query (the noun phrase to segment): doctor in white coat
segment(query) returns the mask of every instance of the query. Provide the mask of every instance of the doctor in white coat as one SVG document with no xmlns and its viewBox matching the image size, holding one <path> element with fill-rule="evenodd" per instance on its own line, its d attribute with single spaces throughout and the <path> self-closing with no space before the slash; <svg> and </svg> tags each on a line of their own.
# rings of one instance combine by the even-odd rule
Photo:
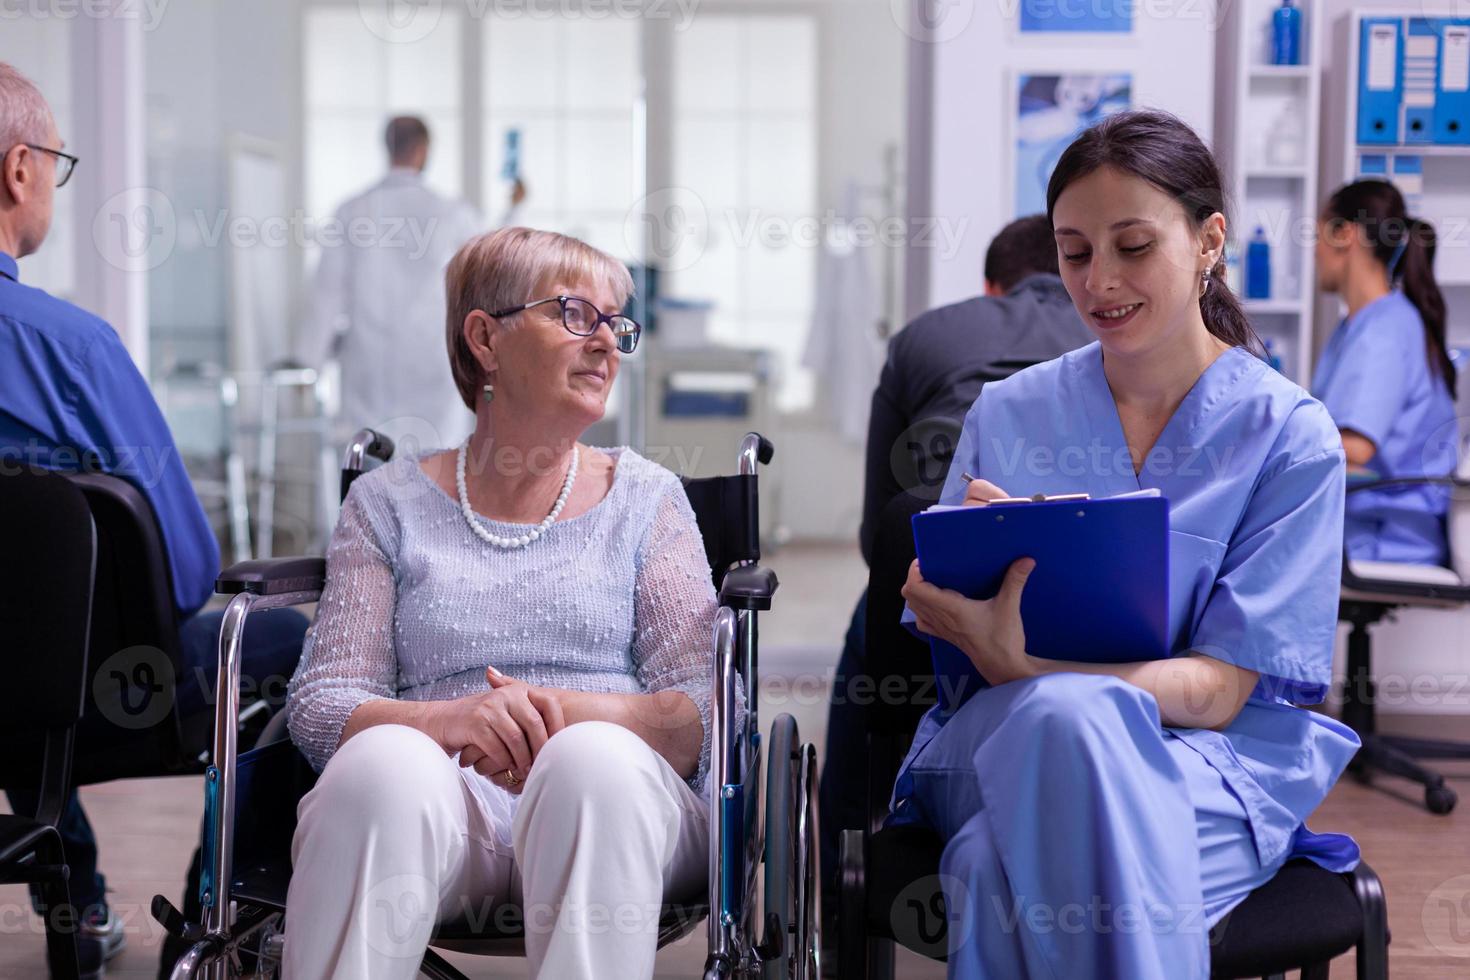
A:
<svg viewBox="0 0 1470 980">
<path fill-rule="evenodd" d="M 442 343 L 445 314 L 444 269 L 463 242 L 488 229 L 480 213 L 468 202 L 443 197 L 429 188 L 422 177 L 431 143 L 427 126 L 418 117 L 400 116 L 389 121 L 385 135 L 391 170 L 379 183 L 341 205 L 322 237 L 322 254 L 295 349 L 298 361 L 318 369 L 334 358 L 340 365 L 340 394 L 335 441 L 362 426 L 378 428 L 412 451 L 458 445 L 473 428 L 474 418 L 456 395 Z M 526 190 L 517 179 L 504 222 L 509 223 Z"/>
</svg>

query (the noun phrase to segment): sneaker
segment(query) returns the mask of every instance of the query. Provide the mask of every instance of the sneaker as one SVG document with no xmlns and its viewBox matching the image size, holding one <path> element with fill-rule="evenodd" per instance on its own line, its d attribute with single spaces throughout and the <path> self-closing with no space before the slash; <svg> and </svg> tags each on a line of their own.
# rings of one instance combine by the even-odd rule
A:
<svg viewBox="0 0 1470 980">
<path fill-rule="evenodd" d="M 112 961 L 125 947 L 127 943 L 123 921 L 114 915 L 110 907 L 100 906 L 89 911 L 84 918 L 80 929 L 79 940 L 85 942 L 89 940 L 96 942 L 100 946 L 102 961 Z"/>
</svg>

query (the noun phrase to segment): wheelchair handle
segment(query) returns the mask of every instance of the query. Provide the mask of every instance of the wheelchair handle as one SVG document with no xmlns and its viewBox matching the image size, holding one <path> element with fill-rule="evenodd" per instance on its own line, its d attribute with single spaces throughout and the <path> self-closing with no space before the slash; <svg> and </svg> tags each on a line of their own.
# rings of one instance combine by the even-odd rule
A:
<svg viewBox="0 0 1470 980">
<path fill-rule="evenodd" d="M 774 446 L 772 442 L 756 432 L 748 432 L 742 441 L 739 453 L 739 474 L 744 475 L 755 475 L 758 464 L 769 464 L 774 456 Z"/>
<path fill-rule="evenodd" d="M 343 456 L 340 490 L 341 499 L 345 499 L 351 485 L 363 471 L 365 457 L 371 457 L 381 462 L 387 462 L 393 455 L 395 448 L 392 438 L 365 427 L 354 434 Z"/>
</svg>

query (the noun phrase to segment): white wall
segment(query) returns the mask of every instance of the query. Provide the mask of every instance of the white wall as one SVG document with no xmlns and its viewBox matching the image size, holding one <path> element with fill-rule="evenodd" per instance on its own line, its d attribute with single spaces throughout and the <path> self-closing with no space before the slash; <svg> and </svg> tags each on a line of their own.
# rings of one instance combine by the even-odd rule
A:
<svg viewBox="0 0 1470 980">
<path fill-rule="evenodd" d="M 1163 108 L 1179 114 L 1208 141 L 1213 131 L 1215 0 L 1153 0 L 1137 4 L 1133 34 L 1125 36 L 1079 35 L 1020 35 L 1011 16 L 1020 3 L 974 0 L 946 3 L 918 0 L 929 28 L 914 25 L 910 59 L 928 60 L 929 118 L 924 118 L 921 105 L 910 105 L 910 160 L 926 170 L 909 174 L 911 219 L 919 223 L 933 218 L 946 223 L 959 244 L 951 250 L 939 246 L 910 250 L 909 273 L 928 285 L 910 290 L 911 305 L 929 307 L 953 302 L 979 293 L 985 251 L 992 236 L 1013 218 L 1010 159 L 1011 123 L 1014 113 L 1012 79 L 1015 72 L 1127 72 L 1133 75 L 1133 105 Z M 916 65 L 919 86 L 924 84 L 924 65 Z"/>
</svg>

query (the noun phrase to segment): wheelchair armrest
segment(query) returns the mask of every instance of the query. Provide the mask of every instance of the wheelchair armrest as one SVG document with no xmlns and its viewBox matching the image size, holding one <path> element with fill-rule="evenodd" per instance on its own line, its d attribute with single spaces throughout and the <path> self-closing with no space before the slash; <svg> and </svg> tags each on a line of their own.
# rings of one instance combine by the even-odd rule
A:
<svg viewBox="0 0 1470 980">
<path fill-rule="evenodd" d="M 215 585 L 216 593 L 232 595 L 247 592 L 263 596 L 279 595 L 289 593 L 320 593 L 325 584 L 326 562 L 322 557 L 299 556 L 250 560 L 237 563 L 224 570 L 217 579 Z"/>
<path fill-rule="evenodd" d="M 779 585 L 775 572 L 771 569 L 755 564 L 738 566 L 729 570 L 723 578 L 719 593 L 720 604 L 731 608 L 751 610 L 770 610 L 772 597 Z"/>
</svg>

